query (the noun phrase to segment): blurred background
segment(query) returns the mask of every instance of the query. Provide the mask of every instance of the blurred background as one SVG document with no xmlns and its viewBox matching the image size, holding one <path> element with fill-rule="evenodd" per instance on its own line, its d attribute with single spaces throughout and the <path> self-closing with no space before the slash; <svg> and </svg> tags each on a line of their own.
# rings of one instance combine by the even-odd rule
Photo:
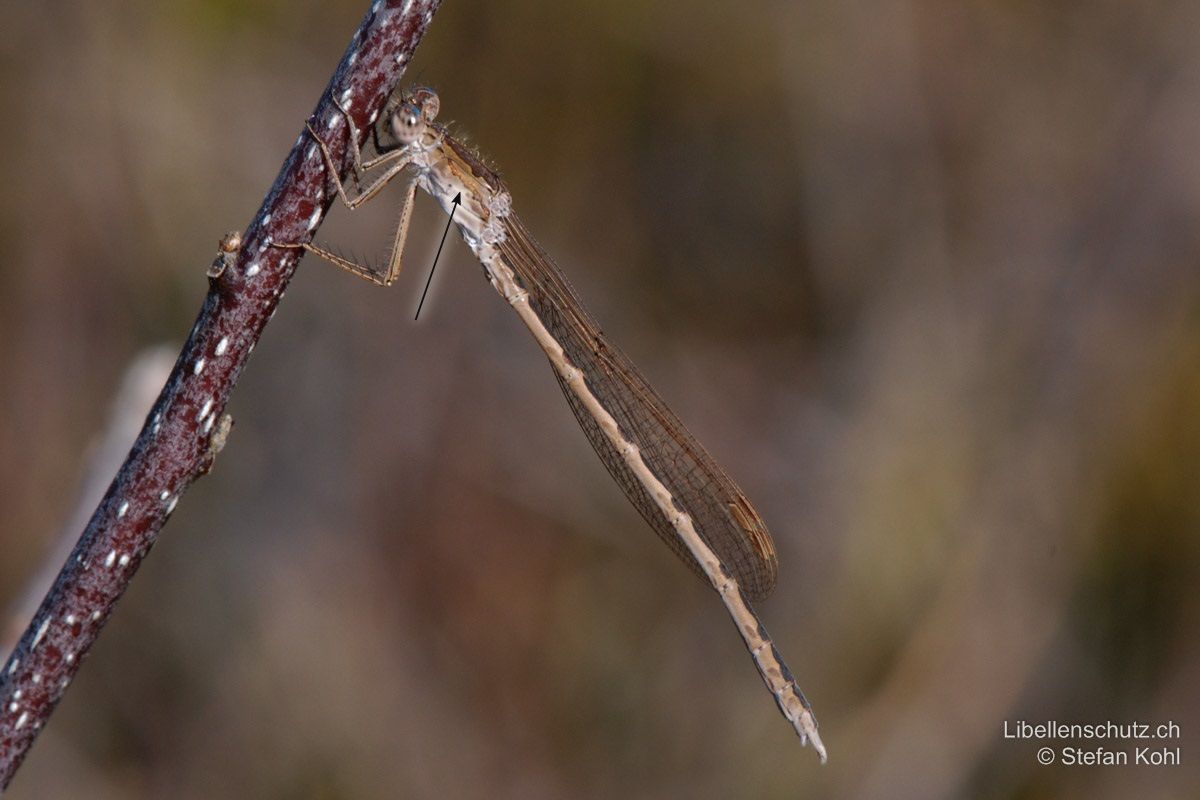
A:
<svg viewBox="0 0 1200 800">
<path fill-rule="evenodd" d="M 706 2 L 444 2 L 408 75 L 440 91 L 444 116 L 500 168 L 529 227 L 565 270 L 600 321 L 758 505 L 780 549 L 781 582 L 759 611 L 814 705 L 831 758 L 823 769 L 780 718 L 716 597 L 675 560 L 614 486 L 578 428 L 535 344 L 452 235 L 419 323 L 411 319 L 445 216 L 421 196 L 404 274 L 387 292 L 307 258 L 229 405 L 237 424 L 214 471 L 189 492 L 11 788 L 12 798 L 779 797 L 902 798 L 1196 797 L 1200 791 L 1200 414 L 1200 6 L 1193 2 Z M 8 188 L 0 199 L 0 598 L 6 636 L 27 623 L 30 584 L 75 536 L 114 468 L 94 465 L 126 449 L 150 399 L 114 400 L 178 351 L 199 307 L 218 237 L 249 222 L 366 8 L 366 2 L 134 2 L 5 4 L 0 37 L 0 167 Z M 1019 721 L 1178 723 L 1182 755 L 1181 767 L 1039 767 L 1034 754 L 1042 744 L 1133 751 L 1132 741 L 1021 741 L 1002 736 Z M 355 216 L 338 209 L 319 238 L 356 253 L 383 253 L 400 186 Z"/>
</svg>

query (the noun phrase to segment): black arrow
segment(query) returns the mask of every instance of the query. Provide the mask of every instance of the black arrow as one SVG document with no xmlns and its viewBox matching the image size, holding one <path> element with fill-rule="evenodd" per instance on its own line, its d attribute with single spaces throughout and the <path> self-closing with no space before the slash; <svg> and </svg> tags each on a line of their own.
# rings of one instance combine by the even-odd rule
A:
<svg viewBox="0 0 1200 800">
<path fill-rule="evenodd" d="M 452 209 L 449 216 L 445 230 L 442 237 L 431 269 L 430 274 L 422 294 L 414 320 L 419 319 L 419 314 L 430 286 L 433 274 L 450 226 L 455 212 L 461 201 L 461 193 L 457 193 L 452 202 Z"/>
</svg>

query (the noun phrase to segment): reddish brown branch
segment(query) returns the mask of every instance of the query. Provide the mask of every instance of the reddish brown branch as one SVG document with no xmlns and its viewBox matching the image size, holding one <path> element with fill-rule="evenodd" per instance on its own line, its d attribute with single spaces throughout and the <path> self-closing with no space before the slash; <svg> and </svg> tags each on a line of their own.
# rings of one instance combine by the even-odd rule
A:
<svg viewBox="0 0 1200 800">
<path fill-rule="evenodd" d="M 0 673 L 0 792 L 4 791 L 184 491 L 209 468 L 228 427 L 222 413 L 239 375 L 294 272 L 299 250 L 268 246 L 270 242 L 307 242 L 335 197 L 320 151 L 306 133 L 300 135 L 271 190 L 245 233 L 241 250 L 210 284 L 203 306 L 170 376 L 130 452 L 42 604 Z M 334 158 L 342 162 L 346 145 L 345 128 L 330 99 L 331 90 L 350 111 L 360 131 L 367 131 L 414 52 L 441 0 L 376 0 L 360 26 L 310 120 L 325 136 Z"/>
</svg>

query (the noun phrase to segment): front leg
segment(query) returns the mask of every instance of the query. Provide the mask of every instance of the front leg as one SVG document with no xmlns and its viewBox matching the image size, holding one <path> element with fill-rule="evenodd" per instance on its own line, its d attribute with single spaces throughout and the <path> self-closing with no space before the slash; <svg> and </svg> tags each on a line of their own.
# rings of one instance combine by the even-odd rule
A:
<svg viewBox="0 0 1200 800">
<path fill-rule="evenodd" d="M 363 160 L 362 151 L 358 144 L 359 130 L 356 124 L 346 108 L 342 106 L 335 95 L 331 94 L 330 100 L 346 120 L 349 131 L 348 145 L 353 157 L 353 173 L 356 185 L 362 194 L 360 183 L 365 174 L 382 165 L 390 162 L 398 158 L 403 149 L 384 152 L 381 147 L 378 125 L 371 129 L 377 155 L 373 159 Z M 310 124 L 309 129 L 317 141 L 323 141 Z"/>
<path fill-rule="evenodd" d="M 327 173 L 334 179 L 339 199 L 347 208 L 354 210 L 374 197 L 392 180 L 412 163 L 411 153 L 405 148 L 392 151 L 365 162 L 357 143 L 358 131 L 349 115 L 334 97 L 330 99 L 347 121 L 349 132 L 348 148 L 352 151 L 355 188 L 356 193 L 352 196 L 347 192 L 346 185 L 339 177 L 339 169 L 325 141 L 311 123 L 306 123 L 306 128 L 320 149 Z M 416 191 L 415 178 L 407 187 L 399 218 L 387 259 L 387 267 L 382 275 L 370 266 L 357 263 L 312 242 L 294 243 L 269 242 L 274 246 L 301 249 L 310 252 L 344 270 L 378 285 L 389 286 L 396 280 L 401 268 L 403 248 L 406 238 Z M 368 171 L 387 164 L 386 170 L 364 188 L 359 185 L 359 178 Z"/>
<path fill-rule="evenodd" d="M 369 184 L 366 189 L 356 189 L 357 193 L 353 198 L 347 194 L 345 186 L 339 175 L 339 169 L 323 139 L 310 123 L 306 123 L 307 129 L 320 148 L 327 171 L 334 179 L 339 197 L 345 206 L 353 210 L 372 198 L 388 183 L 403 171 L 411 162 L 411 155 L 405 150 L 394 150 L 368 162 L 366 169 L 377 167 L 390 162 L 390 165 L 381 176 Z M 361 153 L 357 145 L 357 133 L 350 122 L 351 129 L 349 143 L 355 159 L 355 179 L 357 184 L 359 171 L 364 169 L 361 160 Z"/>
</svg>

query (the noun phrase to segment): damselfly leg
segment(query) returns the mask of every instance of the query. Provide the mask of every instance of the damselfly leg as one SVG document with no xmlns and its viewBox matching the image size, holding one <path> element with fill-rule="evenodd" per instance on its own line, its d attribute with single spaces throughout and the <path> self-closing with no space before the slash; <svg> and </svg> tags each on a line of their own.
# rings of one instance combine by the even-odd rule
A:
<svg viewBox="0 0 1200 800">
<path fill-rule="evenodd" d="M 353 156 L 352 176 L 356 192 L 353 197 L 347 193 L 345 183 L 339 179 L 339 170 L 325 141 L 309 122 L 306 129 L 319 147 L 328 173 L 333 177 L 339 199 L 349 210 L 354 210 L 370 200 L 412 163 L 412 153 L 404 147 L 386 152 L 364 161 L 358 143 L 358 129 L 349 115 L 334 96 L 331 100 L 348 124 L 348 146 Z M 393 238 L 388 253 L 386 267 L 382 274 L 368 265 L 360 264 L 313 242 L 290 243 L 272 242 L 277 246 L 303 249 L 354 275 L 385 287 L 395 282 L 401 270 L 403 249 L 406 241 L 417 186 L 415 180 L 411 180 L 406 188 Z M 370 182 L 364 190 L 360 183 L 370 171 L 385 166 L 386 170 Z"/>
</svg>

